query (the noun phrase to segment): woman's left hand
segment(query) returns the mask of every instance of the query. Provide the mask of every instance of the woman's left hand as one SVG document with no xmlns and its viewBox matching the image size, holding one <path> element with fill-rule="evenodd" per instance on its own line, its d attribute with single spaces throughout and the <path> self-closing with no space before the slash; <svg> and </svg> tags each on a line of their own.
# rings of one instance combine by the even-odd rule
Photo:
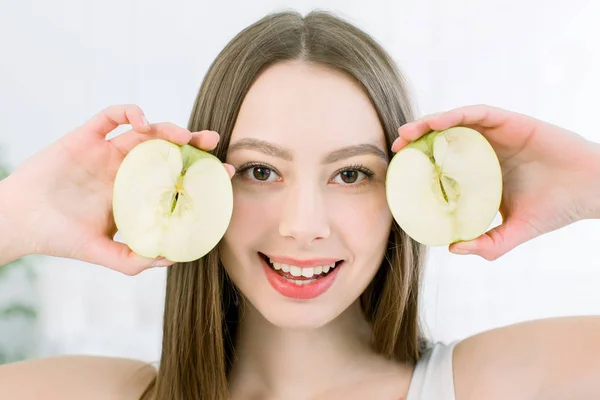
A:
<svg viewBox="0 0 600 400">
<path fill-rule="evenodd" d="M 475 129 L 486 137 L 498 155 L 503 175 L 503 192 L 500 212 L 503 220 L 501 224 L 475 239 L 451 244 L 448 250 L 458 254 L 476 254 L 488 260 L 494 260 L 521 244 L 536 237 L 580 220 L 590 218 L 600 218 L 600 144 L 592 142 L 570 131 L 525 115 L 485 105 L 463 107 L 425 117 L 399 127 L 399 138 L 392 144 L 392 151 L 396 152 L 429 131 L 446 129 L 455 126 L 463 126 Z"/>
</svg>

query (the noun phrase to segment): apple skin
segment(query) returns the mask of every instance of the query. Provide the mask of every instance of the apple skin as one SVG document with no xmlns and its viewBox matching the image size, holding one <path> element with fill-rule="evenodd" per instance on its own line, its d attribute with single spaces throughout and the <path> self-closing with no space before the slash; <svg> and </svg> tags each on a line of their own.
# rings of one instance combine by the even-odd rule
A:
<svg viewBox="0 0 600 400">
<path fill-rule="evenodd" d="M 501 166 L 494 149 L 483 135 L 474 129 L 459 126 L 440 131 L 432 131 L 410 143 L 394 155 L 389 164 L 386 176 L 386 195 L 389 208 L 394 218 L 401 228 L 414 240 L 427 246 L 446 246 L 453 243 L 475 239 L 489 229 L 499 210 L 503 187 Z"/>
<path fill-rule="evenodd" d="M 188 262 L 201 258 L 217 245 L 228 227 L 233 212 L 233 191 L 229 174 L 219 159 L 211 154 L 186 144 L 182 146 L 162 139 L 152 139 L 136 145 L 126 156 L 118 169 L 113 186 L 113 214 L 116 226 L 124 241 L 135 253 L 148 258 L 162 257 L 175 262 Z"/>
</svg>

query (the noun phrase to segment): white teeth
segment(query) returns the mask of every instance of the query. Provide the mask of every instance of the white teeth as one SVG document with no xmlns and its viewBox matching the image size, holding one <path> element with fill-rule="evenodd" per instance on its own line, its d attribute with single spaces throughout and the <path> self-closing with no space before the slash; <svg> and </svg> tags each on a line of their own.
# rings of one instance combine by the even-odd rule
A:
<svg viewBox="0 0 600 400">
<path fill-rule="evenodd" d="M 316 279 L 304 280 L 293 280 L 285 278 L 284 278 L 293 283 L 299 286 L 300 286 L 312 283 L 316 281 Z"/>
<path fill-rule="evenodd" d="M 302 268 L 301 270 L 302 276 L 309 278 L 311 278 L 315 273 L 315 269 L 311 267 L 312 268 Z"/>
<path fill-rule="evenodd" d="M 314 267 L 302 268 L 297 266 L 279 263 L 272 262 L 268 261 L 275 270 L 281 270 L 286 273 L 288 272 L 292 275 L 296 277 L 302 276 L 308 278 L 319 275 L 323 273 L 327 273 L 336 266 L 336 263 L 331 263 L 333 264 Z M 306 280 L 302 280 L 302 282 L 310 282 Z"/>
</svg>

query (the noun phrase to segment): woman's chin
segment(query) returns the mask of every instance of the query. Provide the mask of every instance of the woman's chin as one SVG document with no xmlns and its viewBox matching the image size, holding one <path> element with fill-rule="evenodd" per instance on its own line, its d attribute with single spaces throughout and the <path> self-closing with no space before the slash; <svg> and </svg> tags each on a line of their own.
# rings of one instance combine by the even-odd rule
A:
<svg viewBox="0 0 600 400">
<path fill-rule="evenodd" d="M 322 305 L 296 304 L 269 304 L 264 307 L 260 307 L 258 311 L 267 321 L 273 325 L 283 329 L 317 329 L 327 324 L 336 318 L 340 314 L 331 309 Z"/>
</svg>

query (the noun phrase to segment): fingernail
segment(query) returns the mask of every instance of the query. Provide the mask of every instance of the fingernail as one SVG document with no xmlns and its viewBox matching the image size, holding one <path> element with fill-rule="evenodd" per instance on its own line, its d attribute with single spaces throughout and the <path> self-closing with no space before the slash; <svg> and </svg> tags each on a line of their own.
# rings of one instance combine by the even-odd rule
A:
<svg viewBox="0 0 600 400">
<path fill-rule="evenodd" d="M 451 252 L 456 254 L 463 255 L 469 254 L 473 253 L 469 250 L 464 248 L 455 248 L 451 250 Z"/>
<path fill-rule="evenodd" d="M 162 257 L 159 257 L 152 262 L 151 266 L 152 268 L 161 267 L 166 267 L 174 264 L 175 263 Z"/>
<path fill-rule="evenodd" d="M 148 128 L 150 128 L 150 125 L 145 115 L 142 115 L 142 121 L 144 125 Z"/>
</svg>

